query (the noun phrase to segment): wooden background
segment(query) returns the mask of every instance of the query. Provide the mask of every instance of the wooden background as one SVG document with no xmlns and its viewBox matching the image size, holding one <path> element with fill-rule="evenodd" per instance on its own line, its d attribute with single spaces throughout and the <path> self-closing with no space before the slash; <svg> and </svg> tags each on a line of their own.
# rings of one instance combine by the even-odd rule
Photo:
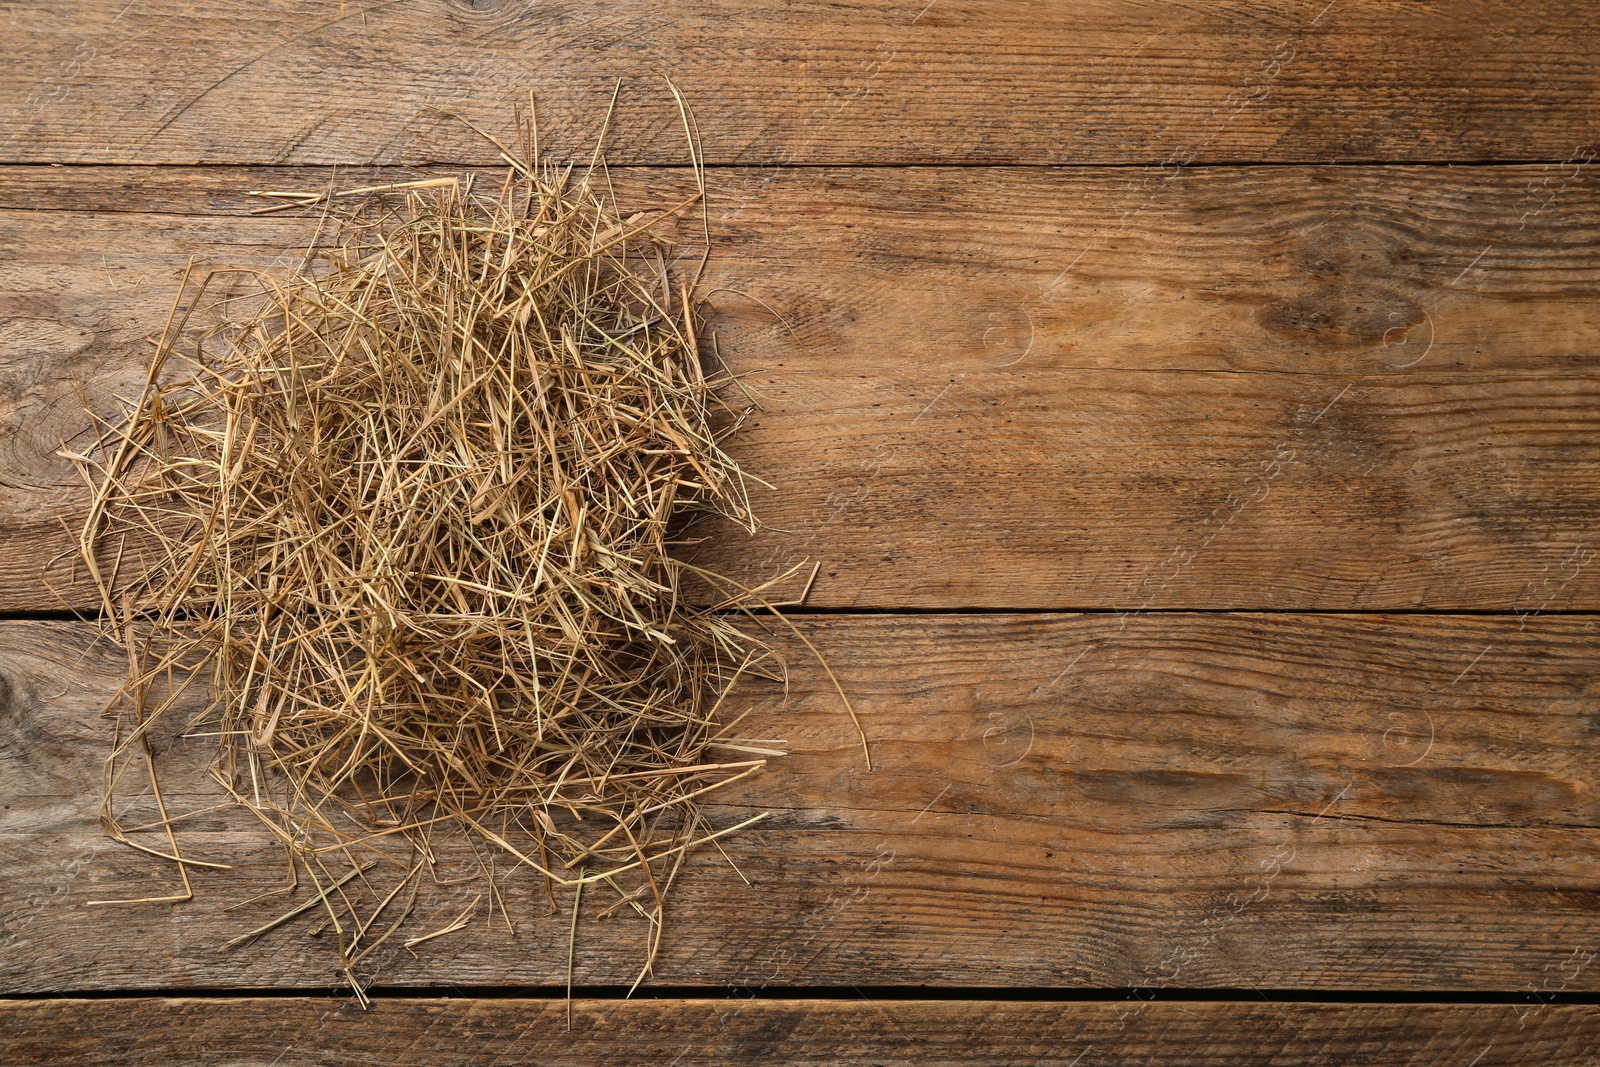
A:
<svg viewBox="0 0 1600 1067">
<path fill-rule="evenodd" d="M 1270 0 L 844 3 L 454 0 L 85 0 L 0 4 L 0 983 L 0 1061 L 100 1063 L 1051 1063 L 1589 1065 L 1600 1063 L 1600 188 L 1600 10 L 1582 0 Z M 677 199 L 690 181 L 667 74 L 699 112 L 712 199 L 711 282 L 713 308 L 724 351 L 767 404 L 736 452 L 778 489 L 756 499 L 766 531 L 721 537 L 705 559 L 751 577 L 812 557 L 823 566 L 801 621 L 856 697 L 877 761 L 870 774 L 823 678 L 798 655 L 793 690 L 741 698 L 793 752 L 727 796 L 718 818 L 774 812 L 726 847 L 751 884 L 702 855 L 675 891 L 655 982 L 621 1000 L 640 958 L 641 928 L 620 919 L 585 921 L 572 1034 L 564 1033 L 565 927 L 514 881 L 517 934 L 480 926 L 383 959 L 371 1012 L 340 998 L 329 946 L 291 926 L 238 953 L 217 946 L 283 910 L 280 902 L 225 909 L 283 876 L 261 838 L 222 811 L 186 821 L 185 852 L 243 861 L 197 877 L 193 903 L 95 909 L 86 900 L 162 892 L 172 872 L 104 838 L 93 821 L 107 728 L 97 715 L 119 672 L 69 610 L 89 606 L 68 565 L 86 494 L 56 450 L 133 387 L 185 264 L 286 266 L 312 232 L 307 219 L 252 215 L 248 189 L 315 187 L 494 165 L 493 152 L 439 108 L 505 129 L 512 101 L 538 92 L 549 151 L 585 155 L 616 78 L 625 79 L 611 152 L 623 193 L 640 205 Z M 211 805 L 199 745 L 170 741 L 168 803 L 185 812 Z"/>
</svg>

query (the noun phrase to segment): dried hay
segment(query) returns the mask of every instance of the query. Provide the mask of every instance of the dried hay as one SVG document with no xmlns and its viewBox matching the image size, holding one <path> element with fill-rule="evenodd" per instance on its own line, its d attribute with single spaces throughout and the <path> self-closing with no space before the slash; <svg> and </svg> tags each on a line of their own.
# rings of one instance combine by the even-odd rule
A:
<svg viewBox="0 0 1600 1067">
<path fill-rule="evenodd" d="M 756 822 L 713 829 L 696 803 L 782 752 L 736 734 L 720 709 L 738 679 L 783 676 L 771 648 L 750 631 L 763 595 L 707 574 L 673 554 L 684 516 L 712 510 L 754 529 L 743 475 L 720 444 L 741 422 L 724 373 L 704 374 L 691 277 L 673 280 L 658 222 L 705 206 L 702 170 L 694 196 L 661 213 L 623 216 L 610 194 L 599 146 L 586 171 L 543 164 L 530 111 L 517 153 L 500 146 L 511 171 L 495 195 L 478 194 L 469 180 L 429 179 L 335 195 L 275 194 L 274 206 L 321 209 L 327 233 L 308 268 L 287 282 L 250 274 L 261 293 L 252 313 L 201 328 L 189 325 L 214 280 L 242 273 L 187 274 L 141 391 L 80 460 L 95 494 L 80 548 L 102 600 L 102 627 L 130 658 L 100 817 L 112 837 L 176 862 L 188 897 L 188 871 L 156 780 L 149 733 L 193 682 L 211 687 L 204 727 L 222 738 L 213 774 L 230 796 L 268 826 L 315 889 L 311 899 L 235 941 L 244 942 L 308 911 L 321 910 L 338 933 L 341 964 L 359 996 L 358 963 L 405 923 L 446 828 L 537 871 L 548 889 L 599 884 L 649 921 L 643 979 L 660 943 L 663 900 L 689 849 Z M 170 852 L 138 843 L 119 824 L 115 803 L 136 763 L 146 762 Z M 720 604 L 686 605 L 684 579 L 698 572 L 725 595 Z M 456 923 L 405 942 L 409 946 L 466 925 L 471 908 Z M 490 912 L 505 905 L 485 864 Z M 366 912 L 350 901 L 355 887 L 366 888 Z"/>
</svg>

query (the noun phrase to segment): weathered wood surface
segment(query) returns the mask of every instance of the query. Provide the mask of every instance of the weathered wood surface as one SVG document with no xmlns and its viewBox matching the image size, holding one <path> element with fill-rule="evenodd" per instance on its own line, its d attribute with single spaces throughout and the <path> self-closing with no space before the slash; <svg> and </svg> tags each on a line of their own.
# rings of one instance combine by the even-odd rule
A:
<svg viewBox="0 0 1600 1067">
<path fill-rule="evenodd" d="M 7 61 L 0 69 L 4 161 L 190 163 L 490 161 L 495 150 L 436 109 L 457 110 L 494 129 L 508 126 L 510 105 L 535 89 L 544 101 L 546 141 L 560 153 L 586 154 L 618 76 L 630 80 L 613 132 L 619 162 L 682 162 L 684 140 L 662 74 L 678 80 L 699 113 L 707 160 L 734 163 L 1116 162 L 1557 159 L 1590 155 L 1600 136 L 1591 120 L 1600 20 L 1585 0 L 1450 0 L 1422 5 L 1373 0 L 1282 0 L 1185 5 L 1098 0 L 1070 5 L 964 0 L 798 4 L 734 0 L 676 7 L 649 0 L 543 3 L 484 0 L 357 0 L 332 6 L 310 0 L 242 0 L 196 5 L 167 0 L 103 0 L 65 5 L 35 1 L 6 7 Z"/>
<path fill-rule="evenodd" d="M 1265 1067 L 1269 1065 L 1358 1063 L 1368 1067 L 1514 1067 L 1592 1067 L 1600 1040 L 1600 1007 L 1567 1005 L 1318 1004 L 1298 1003 L 1004 1003 L 971 1001 L 785 1000 L 575 1000 L 569 1033 L 566 1004 L 554 1000 L 400 999 L 379 1001 L 370 1012 L 327 999 L 151 999 L 0 1002 L 0 1054 L 7 1062 L 160 1067 L 212 1064 L 223 1048 L 230 1064 L 281 1067 L 524 1063 L 587 1065 L 601 1062 L 641 1064 L 967 1065 L 1009 1063 L 1069 1067 L 1157 1063 L 1171 1067 Z"/>
<path fill-rule="evenodd" d="M 748 692 L 750 736 L 786 738 L 791 752 L 728 794 L 713 816 L 725 826 L 759 808 L 772 817 L 726 842 L 747 886 L 712 852 L 698 856 L 673 892 L 655 983 L 717 987 L 895 985 L 1428 990 L 1570 993 L 1600 990 L 1600 790 L 1596 786 L 1600 633 L 1593 618 L 1158 614 L 1120 620 L 1106 616 L 897 616 L 814 618 L 803 623 L 854 696 L 877 766 L 866 773 L 856 737 L 825 680 L 794 646 L 792 694 Z M 340 982 L 331 946 L 297 922 L 242 950 L 219 951 L 221 943 L 284 912 L 283 896 L 223 910 L 282 881 L 283 862 L 236 813 L 206 812 L 178 824 L 187 856 L 238 864 L 232 872 L 196 871 L 197 900 L 183 905 L 86 906 L 86 900 L 155 895 L 172 889 L 171 867 L 103 839 L 93 820 L 108 729 L 96 714 L 122 670 L 70 623 L 0 622 L 0 675 L 4 680 L 0 831 L 7 868 L 0 890 L 0 989 L 9 992 L 327 987 Z M 568 920 L 549 915 L 539 883 L 517 874 L 506 881 L 515 936 L 482 920 L 418 953 L 382 948 L 370 976 L 393 988 L 564 984 Z M 580 921 L 578 984 L 630 983 L 642 958 L 644 927 L 637 919 Z M 217 795 L 199 772 L 213 742 L 199 739 L 162 748 L 163 791 L 174 813 L 205 809 Z M 416 928 L 444 926 L 477 891 L 465 885 L 436 899 Z M 154 807 L 132 790 L 124 822 L 136 826 Z"/>
<path fill-rule="evenodd" d="M 730 360 L 768 404 L 736 446 L 747 466 L 780 487 L 755 499 L 770 528 L 752 540 L 731 532 L 705 558 L 736 577 L 765 577 L 808 555 L 825 564 L 809 603 L 826 607 L 1211 608 L 1552 611 L 1600 605 L 1600 568 L 1589 567 L 1600 515 L 1599 382 L 1600 198 L 1588 172 L 1539 167 L 1199 169 L 1153 185 L 1127 172 L 1086 169 L 873 169 L 714 173 L 712 275 L 713 319 Z M 89 594 L 70 587 L 71 543 L 87 503 L 78 475 L 54 451 L 83 437 L 82 394 L 103 411 L 132 389 L 190 254 L 216 265 L 286 269 L 312 232 L 312 220 L 250 216 L 246 189 L 365 182 L 373 171 L 7 168 L 0 171 L 0 543 L 0 612 L 61 607 L 40 574 L 82 606 Z M 686 187 L 684 174 L 617 174 L 625 196 L 667 203 Z"/>
</svg>

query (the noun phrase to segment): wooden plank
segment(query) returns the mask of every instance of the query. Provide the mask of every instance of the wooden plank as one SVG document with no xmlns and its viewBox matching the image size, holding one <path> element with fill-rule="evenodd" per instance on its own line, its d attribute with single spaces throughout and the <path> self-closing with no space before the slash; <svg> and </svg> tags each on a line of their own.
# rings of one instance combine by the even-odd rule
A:
<svg viewBox="0 0 1600 1067">
<path fill-rule="evenodd" d="M 825 679 L 792 642 L 792 694 L 752 689 L 734 701 L 753 736 L 786 738 L 789 750 L 712 813 L 720 826 L 769 810 L 768 820 L 726 841 L 747 886 L 712 852 L 696 857 L 675 887 L 654 982 L 682 986 L 1028 986 L 1589 992 L 1600 989 L 1600 816 L 1595 699 L 1600 633 L 1593 617 L 1346 616 L 1161 614 L 1134 616 L 837 616 L 803 621 L 851 693 L 872 741 L 875 769 L 865 771 L 856 737 Z M 8 869 L 0 888 L 0 992 L 328 987 L 339 982 L 332 947 L 299 924 L 232 952 L 218 946 L 288 909 L 282 896 L 224 909 L 283 882 L 283 861 L 237 813 L 206 811 L 179 824 L 186 855 L 237 865 L 194 873 L 198 899 L 185 905 L 86 906 L 85 901 L 161 894 L 174 883 L 167 865 L 105 840 L 93 821 L 108 730 L 96 713 L 122 671 L 72 623 L 0 622 L 4 762 L 0 762 L 0 839 Z M 366 974 L 393 988 L 564 984 L 568 919 L 549 914 L 541 884 L 518 873 L 505 883 L 515 934 L 482 919 L 415 956 L 385 945 Z M 579 922 L 578 984 L 630 983 L 642 958 L 643 923 L 586 916 Z M 199 773 L 213 742 L 168 740 L 160 751 L 166 802 L 175 813 L 214 805 L 217 790 Z M 447 924 L 478 892 L 469 884 L 440 892 L 416 921 L 426 930 Z M 130 795 L 124 822 L 136 826 L 154 805 Z M 446 872 L 474 869 L 459 849 L 443 851 Z"/>
<path fill-rule="evenodd" d="M 586 155 L 617 77 L 629 82 L 612 138 L 618 162 L 681 163 L 684 143 L 662 73 L 678 80 L 699 113 L 707 160 L 721 163 L 1004 163 L 1553 159 L 1593 157 L 1597 134 L 1590 117 L 1600 48 L 1600 16 L 1583 0 L 1459 0 L 1400 6 L 1381 0 L 1263 0 L 1185 5 L 1098 0 L 1047 9 L 1015 0 L 867 1 L 820 4 L 722 2 L 675 8 L 648 0 L 538 4 L 428 0 L 364 0 L 334 9 L 306 0 L 234 0 L 197 6 L 170 0 L 104 0 L 63 6 L 36 1 L 7 8 L 11 60 L 0 73 L 0 105 L 9 116 L 1 158 L 8 162 L 197 163 L 492 162 L 494 149 L 436 109 L 456 110 L 491 128 L 508 128 L 510 105 L 535 89 L 544 99 L 547 144 L 560 153 Z"/>
<path fill-rule="evenodd" d="M 1600 569 L 1590 567 L 1600 506 L 1595 328 L 1600 324 L 1600 186 L 1556 167 L 1407 168 L 1201 168 L 1150 190 L 1122 171 L 964 168 L 715 173 L 712 318 L 731 361 L 768 405 L 736 447 L 747 467 L 779 486 L 755 500 L 770 528 L 757 537 L 723 535 L 705 559 L 736 577 L 763 578 L 806 556 L 825 562 L 810 603 L 821 607 L 1172 608 L 1590 610 L 1600 603 Z M 313 221 L 245 215 L 255 204 L 241 190 L 368 180 L 372 172 L 33 167 L 0 169 L 0 332 L 0 612 L 58 608 L 40 574 L 82 606 L 87 592 L 70 588 L 71 539 L 87 504 L 75 471 L 54 452 L 85 429 L 79 392 L 104 411 L 131 388 L 190 254 L 218 264 L 286 269 L 312 235 Z M 685 188 L 684 174 L 616 174 L 630 203 L 667 203 Z"/>
<path fill-rule="evenodd" d="M 326 999 L 246 998 L 145 998 L 0 1002 L 0 1056 L 8 1062 L 177 1067 L 215 1063 L 215 1050 L 225 1048 L 235 1061 L 287 1067 L 340 1065 L 535 1062 L 548 1065 L 710 1063 L 949 1065 L 1012 1063 L 1086 1067 L 1135 1063 L 1227 1067 L 1356 1062 L 1372 1067 L 1469 1063 L 1477 1067 L 1591 1067 L 1600 1037 L 1600 1007 L 1571 1005 L 1321 1004 L 1297 1003 L 1031 1003 L 964 1001 L 798 1000 L 576 1000 L 570 1033 L 562 1001 L 510 999 L 398 999 L 378 1001 L 370 1012 Z"/>
</svg>

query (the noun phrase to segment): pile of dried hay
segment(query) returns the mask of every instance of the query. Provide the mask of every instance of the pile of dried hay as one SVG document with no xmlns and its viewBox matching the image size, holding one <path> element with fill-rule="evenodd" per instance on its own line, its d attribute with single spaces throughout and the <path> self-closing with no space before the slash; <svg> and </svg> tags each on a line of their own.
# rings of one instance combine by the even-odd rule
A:
<svg viewBox="0 0 1600 1067">
<path fill-rule="evenodd" d="M 359 993 L 355 966 L 402 924 L 432 861 L 431 838 L 447 826 L 575 891 L 596 883 L 650 921 L 645 976 L 660 940 L 663 897 L 690 848 L 753 823 L 712 829 L 696 806 L 707 793 L 758 769 L 771 744 L 735 737 L 719 706 L 738 678 L 782 675 L 769 647 L 737 626 L 761 596 L 707 576 L 728 595 L 721 604 L 688 607 L 680 591 L 694 567 L 671 554 L 684 514 L 712 510 L 751 526 L 743 475 L 719 445 L 741 416 L 724 398 L 728 376 L 703 374 L 691 278 L 672 281 L 656 222 L 702 205 L 705 189 L 659 215 L 623 217 L 609 194 L 599 154 L 586 172 L 540 165 L 535 125 L 518 121 L 521 151 L 502 150 L 512 172 L 492 197 L 450 178 L 358 190 L 355 198 L 281 194 L 280 206 L 318 206 L 331 228 L 310 269 L 284 284 L 259 277 L 264 296 L 251 317 L 200 330 L 175 308 L 138 395 L 82 461 L 95 495 L 81 550 L 102 597 L 104 627 L 131 659 L 115 752 L 107 763 L 102 823 L 126 843 L 112 804 L 135 762 L 150 762 L 149 733 L 192 679 L 213 689 L 205 727 L 222 737 L 215 777 L 279 837 L 339 935 L 342 966 Z M 199 308 L 208 282 L 186 277 L 177 306 Z M 345 884 L 355 877 L 376 910 L 356 915 Z M 187 866 L 163 803 L 161 816 L 188 893 Z"/>
</svg>

